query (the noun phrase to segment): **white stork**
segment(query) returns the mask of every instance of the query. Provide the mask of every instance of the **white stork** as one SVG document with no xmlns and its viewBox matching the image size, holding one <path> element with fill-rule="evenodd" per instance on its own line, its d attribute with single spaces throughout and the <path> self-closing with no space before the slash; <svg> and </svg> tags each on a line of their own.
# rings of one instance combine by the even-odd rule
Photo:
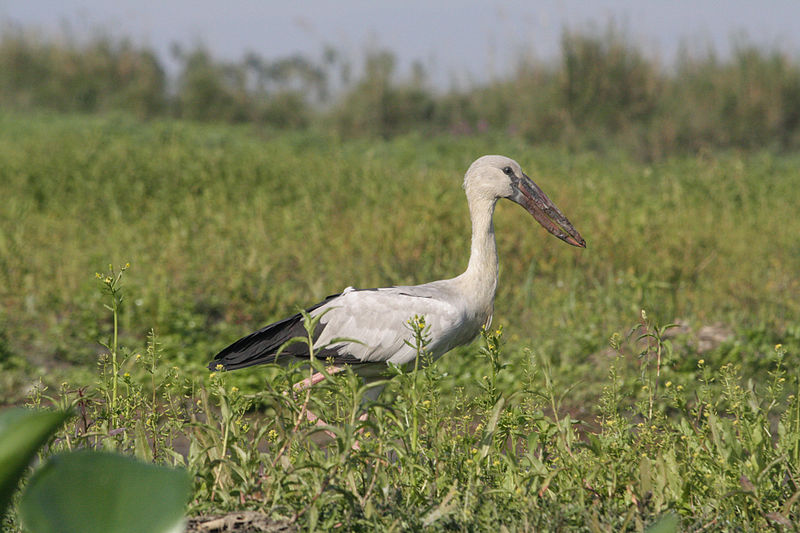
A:
<svg viewBox="0 0 800 533">
<path fill-rule="evenodd" d="M 362 290 L 349 287 L 339 294 L 330 296 L 306 310 L 313 318 L 322 314 L 314 333 L 315 358 L 332 362 L 331 373 L 341 370 L 343 365 L 350 365 L 357 374 L 369 382 L 378 379 L 389 362 L 400 365 L 415 361 L 416 351 L 406 342 L 414 336 L 407 322 L 416 315 L 424 317 L 429 328 L 429 350 L 435 359 L 457 346 L 468 343 L 491 321 L 499 268 L 492 218 L 497 200 L 507 198 L 523 206 L 547 231 L 573 246 L 586 247 L 585 241 L 569 221 L 544 193 L 522 170 L 517 162 L 505 156 L 488 155 L 475 160 L 466 173 L 463 186 L 466 193 L 472 224 L 471 253 L 466 271 L 457 277 L 414 286 L 401 286 Z M 208 368 L 231 370 L 278 361 L 285 364 L 309 359 L 308 344 L 297 342 L 284 346 L 291 338 L 307 336 L 300 313 L 267 326 L 235 342 L 216 355 Z M 322 380 L 323 376 L 318 373 L 298 384 L 302 389 Z M 376 398 L 381 391 L 373 388 L 369 397 Z M 352 339 L 360 342 L 344 341 L 331 342 L 337 339 Z"/>
</svg>

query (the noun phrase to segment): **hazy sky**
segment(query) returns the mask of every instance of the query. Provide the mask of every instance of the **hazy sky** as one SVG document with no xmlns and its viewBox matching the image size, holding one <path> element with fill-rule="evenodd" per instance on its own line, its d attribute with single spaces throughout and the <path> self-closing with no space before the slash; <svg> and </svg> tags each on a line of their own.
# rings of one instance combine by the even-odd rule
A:
<svg viewBox="0 0 800 533">
<path fill-rule="evenodd" d="M 157 50 L 169 67 L 170 43 L 205 44 L 218 58 L 239 59 L 248 50 L 272 59 L 298 52 L 317 58 L 325 45 L 332 45 L 357 61 L 367 48 L 384 47 L 396 52 L 404 69 L 414 60 L 422 61 L 436 85 L 485 79 L 508 70 L 523 52 L 544 60 L 556 56 L 562 28 L 604 28 L 611 19 L 636 43 L 668 64 L 682 41 L 698 51 L 710 44 L 720 53 L 727 53 L 733 36 L 745 37 L 749 42 L 800 54 L 800 0 L 730 0 L 720 1 L 698 0 L 610 0 L 580 1 L 576 0 L 506 1 L 408 0 L 390 3 L 377 0 L 299 1 L 201 0 L 0 0 L 0 23 L 36 28 L 49 35 L 66 30 L 79 39 L 101 30 L 116 37 L 126 37 Z"/>
</svg>

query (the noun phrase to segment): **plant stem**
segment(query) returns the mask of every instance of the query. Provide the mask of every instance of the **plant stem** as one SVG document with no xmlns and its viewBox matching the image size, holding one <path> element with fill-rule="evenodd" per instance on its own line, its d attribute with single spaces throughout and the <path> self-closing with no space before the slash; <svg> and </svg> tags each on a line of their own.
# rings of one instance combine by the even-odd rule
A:
<svg viewBox="0 0 800 533">
<path fill-rule="evenodd" d="M 112 304 L 113 326 L 113 332 L 111 352 L 112 360 L 112 390 L 111 413 L 111 423 L 112 429 L 116 427 L 117 393 L 118 387 L 118 364 L 117 360 L 118 340 L 118 299 L 116 291 L 112 291 Z"/>
<path fill-rule="evenodd" d="M 211 501 L 214 501 L 216 490 L 218 486 L 221 475 L 222 466 L 227 453 L 227 448 L 230 425 L 233 422 L 230 420 L 224 420 L 225 426 L 223 434 L 223 441 L 222 452 L 220 458 L 220 462 L 217 469 L 214 482 L 211 493 Z"/>
</svg>

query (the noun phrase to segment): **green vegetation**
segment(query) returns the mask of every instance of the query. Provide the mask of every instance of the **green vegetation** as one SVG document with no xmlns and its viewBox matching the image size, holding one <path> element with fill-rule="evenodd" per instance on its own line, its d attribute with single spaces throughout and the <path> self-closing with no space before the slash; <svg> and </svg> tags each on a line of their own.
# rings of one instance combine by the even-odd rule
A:
<svg viewBox="0 0 800 533">
<path fill-rule="evenodd" d="M 61 412 L 36 412 L 17 408 L 2 411 L 0 415 L 0 519 L 5 515 L 15 490 L 28 465 L 37 452 L 66 420 L 69 414 Z"/>
<path fill-rule="evenodd" d="M 125 452 L 155 463 L 185 466 L 194 476 L 191 514 L 253 509 L 300 529 L 465 530 L 641 531 L 655 523 L 671 531 L 676 517 L 687 530 L 791 530 L 800 517 L 800 423 L 798 357 L 800 350 L 800 223 L 794 215 L 800 198 L 799 157 L 771 152 L 702 151 L 698 156 L 668 157 L 647 165 L 627 152 L 597 152 L 529 145 L 524 138 L 493 131 L 471 136 L 398 135 L 386 140 L 344 139 L 324 129 L 276 133 L 250 125 L 228 126 L 155 120 L 145 124 L 127 117 L 3 113 L 0 117 L 0 385 L 3 403 L 72 406 L 78 414 L 47 450 L 92 448 Z M 361 287 L 416 283 L 458 274 L 466 267 L 470 227 L 460 179 L 471 160 L 488 152 L 513 156 L 572 220 L 589 244 L 579 251 L 551 237 L 518 207 L 506 202 L 497 207 L 496 226 L 502 271 L 493 327 L 481 342 L 455 351 L 416 374 L 399 370 L 379 403 L 367 405 L 368 419 L 359 420 L 360 384 L 350 375 L 338 376 L 308 396 L 284 394 L 305 371 L 264 368 L 209 375 L 204 366 L 217 350 L 243 334 L 352 284 Z M 303 421 L 304 405 L 329 420 L 333 439 Z"/>
<path fill-rule="evenodd" d="M 33 475 L 19 501 L 19 513 L 26 530 L 32 533 L 71 532 L 87 532 L 117 533 L 147 531 L 154 533 L 174 533 L 183 529 L 185 500 L 188 496 L 190 481 L 185 471 L 145 463 L 116 454 L 82 450 L 50 457 Z M 0 413 L 0 519 L 4 519 L 15 488 L 37 451 L 50 441 L 71 414 L 67 411 L 41 411 L 13 407 Z"/>
<path fill-rule="evenodd" d="M 145 463 L 117 454 L 82 450 L 53 457 L 32 476 L 20 503 L 19 513 L 26 530 L 32 533 L 49 533 L 55 531 L 75 533 L 136 533 L 144 531 L 155 533 L 177 533 L 184 530 L 184 511 L 191 484 L 186 471 Z"/>
<path fill-rule="evenodd" d="M 564 32 L 559 57 L 549 62 L 534 61 L 524 50 L 514 71 L 485 83 L 441 90 L 430 87 L 424 66 L 416 63 L 407 77 L 398 75 L 394 53 L 384 50 L 365 51 L 362 65 L 328 47 L 317 58 L 298 56 L 271 58 L 249 53 L 239 61 L 219 61 L 206 48 L 173 49 L 180 73 L 170 81 L 154 52 L 108 36 L 81 43 L 67 38 L 51 39 L 15 28 L 0 28 L 0 108 L 95 112 L 122 111 L 144 118 L 173 117 L 212 122 L 251 123 L 266 129 L 321 129 L 348 137 L 380 136 L 386 138 L 414 132 L 466 135 L 489 130 L 537 143 L 555 143 L 577 149 L 612 150 L 622 146 L 639 160 L 658 160 L 672 154 L 691 153 L 710 148 L 764 148 L 790 151 L 800 147 L 800 64 L 796 55 L 783 51 L 760 49 L 744 41 L 734 43 L 731 58 L 722 59 L 711 49 L 703 53 L 682 52 L 674 64 L 665 65 L 630 42 L 626 35 L 611 25 L 604 31 Z"/>
</svg>

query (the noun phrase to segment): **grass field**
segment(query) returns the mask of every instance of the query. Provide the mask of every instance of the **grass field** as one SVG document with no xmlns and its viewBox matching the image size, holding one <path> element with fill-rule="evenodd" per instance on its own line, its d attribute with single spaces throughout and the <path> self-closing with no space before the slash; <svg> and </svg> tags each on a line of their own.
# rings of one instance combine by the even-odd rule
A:
<svg viewBox="0 0 800 533">
<path fill-rule="evenodd" d="M 1 114 L 0 124 L 0 402 L 77 404 L 83 414 L 51 448 L 95 445 L 189 468 L 196 480 L 192 514 L 251 508 L 304 529 L 486 530 L 637 531 L 660 519 L 667 528 L 674 516 L 688 530 L 792 529 L 800 518 L 800 417 L 798 391 L 800 336 L 800 156 L 712 151 L 646 165 L 619 153 L 572 152 L 495 135 L 464 137 L 400 137 L 389 141 L 343 140 L 324 133 L 278 133 L 252 128 L 65 116 Z M 322 448 L 307 443 L 308 427 L 294 422 L 304 399 L 283 396 L 292 376 L 268 367 L 210 377 L 204 367 L 216 351 L 247 332 L 344 288 L 412 284 L 458 275 L 467 265 L 470 223 L 460 181 L 470 161 L 487 152 L 513 156 L 571 220 L 588 242 L 587 250 L 572 249 L 548 234 L 517 206 L 502 202 L 495 217 L 501 268 L 493 331 L 481 342 L 454 351 L 418 375 L 402 374 L 384 396 L 393 406 L 372 405 L 368 422 L 357 422 L 358 383 L 340 378 L 307 399 L 337 423 L 334 443 Z M 121 293 L 117 340 L 109 307 Z M 371 435 L 357 452 L 350 447 L 360 429 Z"/>
</svg>

